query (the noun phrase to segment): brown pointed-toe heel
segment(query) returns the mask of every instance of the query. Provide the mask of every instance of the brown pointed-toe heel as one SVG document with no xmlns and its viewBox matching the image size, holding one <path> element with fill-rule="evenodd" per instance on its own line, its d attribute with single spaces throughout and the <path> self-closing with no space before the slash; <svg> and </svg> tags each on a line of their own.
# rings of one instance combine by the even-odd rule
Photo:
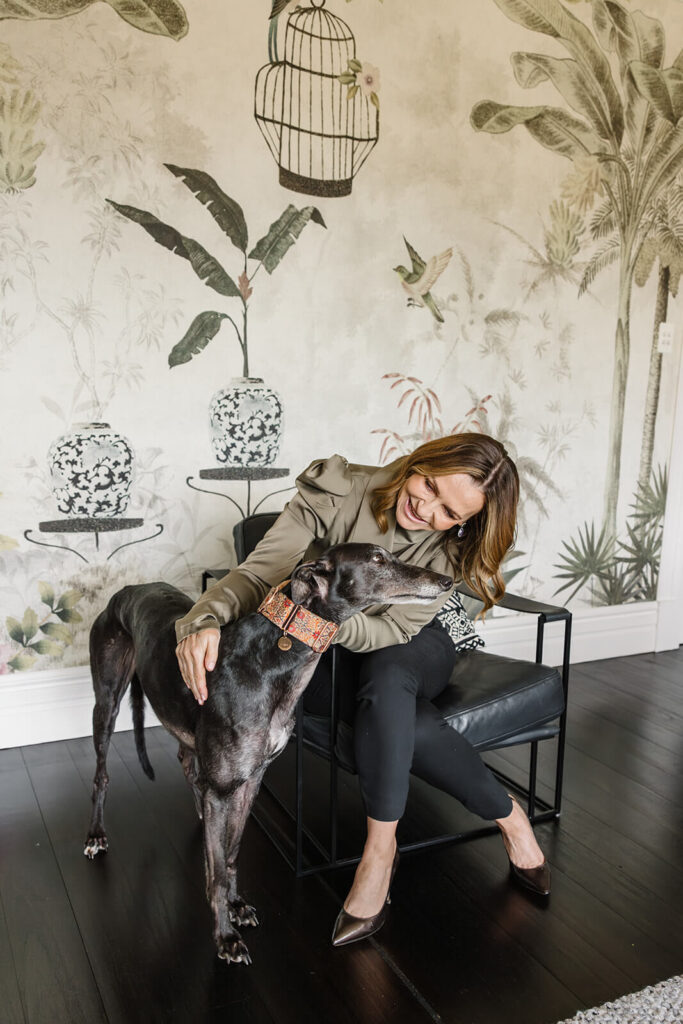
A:
<svg viewBox="0 0 683 1024">
<path fill-rule="evenodd" d="M 551 877 L 550 868 L 546 860 L 540 865 L 533 868 L 523 868 L 517 867 L 510 859 L 510 868 L 513 878 L 523 887 L 536 895 L 543 896 L 549 896 L 551 891 Z"/>
<path fill-rule="evenodd" d="M 540 865 L 530 868 L 522 868 L 515 865 L 511 858 L 505 834 L 501 829 L 503 841 L 509 862 L 511 875 L 522 887 L 536 895 L 545 897 L 550 895 L 551 889 L 551 876 L 550 867 L 545 859 Z M 507 794 L 514 803 L 519 806 L 518 802 L 512 794 Z"/>
<path fill-rule="evenodd" d="M 377 914 L 367 918 L 360 918 L 349 914 L 345 909 L 341 909 L 335 923 L 332 938 L 332 945 L 336 947 L 344 946 L 368 937 L 376 933 L 385 923 L 388 907 L 391 902 L 391 887 L 399 860 L 399 853 L 397 848 L 393 861 L 386 900 Z"/>
</svg>

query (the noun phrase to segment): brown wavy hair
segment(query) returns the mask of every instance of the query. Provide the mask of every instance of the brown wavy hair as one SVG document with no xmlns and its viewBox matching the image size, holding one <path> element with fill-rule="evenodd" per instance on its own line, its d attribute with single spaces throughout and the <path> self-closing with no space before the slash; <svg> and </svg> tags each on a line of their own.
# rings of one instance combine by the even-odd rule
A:
<svg viewBox="0 0 683 1024">
<path fill-rule="evenodd" d="M 470 475 L 485 497 L 483 509 L 468 520 L 463 538 L 457 539 L 458 525 L 444 532 L 444 546 L 456 576 L 469 585 L 484 602 L 483 613 L 500 600 L 506 589 L 500 570 L 502 560 L 514 541 L 519 488 L 519 480 L 516 466 L 501 443 L 488 435 L 472 432 L 465 432 L 431 440 L 397 461 L 391 478 L 384 486 L 376 489 L 371 497 L 371 508 L 381 531 L 385 533 L 388 527 L 387 511 L 395 508 L 399 493 L 410 475 L 418 474 L 429 478 L 460 473 Z"/>
</svg>

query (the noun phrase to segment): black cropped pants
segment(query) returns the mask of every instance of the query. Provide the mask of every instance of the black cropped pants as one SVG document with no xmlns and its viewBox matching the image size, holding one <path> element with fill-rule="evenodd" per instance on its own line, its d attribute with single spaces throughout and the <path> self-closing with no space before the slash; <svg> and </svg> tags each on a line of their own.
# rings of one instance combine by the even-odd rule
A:
<svg viewBox="0 0 683 1024">
<path fill-rule="evenodd" d="M 436 621 L 422 629 L 409 643 L 360 654 L 338 647 L 337 684 L 339 688 L 341 719 L 353 724 L 355 760 L 367 815 L 375 820 L 392 821 L 401 818 L 405 809 L 411 772 L 459 800 L 471 811 L 487 820 L 506 817 L 512 809 L 511 799 L 468 741 L 448 725 L 432 701 L 447 686 L 457 652 L 448 634 Z M 331 650 L 320 659 L 304 698 L 305 709 L 313 714 L 329 715 L 331 687 Z"/>
</svg>

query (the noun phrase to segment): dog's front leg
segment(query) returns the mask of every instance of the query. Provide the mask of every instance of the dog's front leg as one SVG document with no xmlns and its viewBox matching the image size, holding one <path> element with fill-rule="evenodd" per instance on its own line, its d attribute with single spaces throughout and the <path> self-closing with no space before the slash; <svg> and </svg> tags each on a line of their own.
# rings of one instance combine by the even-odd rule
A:
<svg viewBox="0 0 683 1024">
<path fill-rule="evenodd" d="M 177 756 L 182 766 L 187 781 L 191 788 L 195 806 L 200 821 L 203 815 L 203 803 L 201 790 L 198 784 L 199 773 L 197 769 L 195 752 L 180 742 Z"/>
<path fill-rule="evenodd" d="M 259 773 L 239 786 L 230 794 L 226 796 L 208 787 L 204 794 L 204 829 L 208 895 L 214 919 L 214 935 L 219 957 L 229 962 L 251 963 L 248 950 L 234 924 L 246 925 L 258 923 L 255 911 L 237 894 L 236 877 L 236 862 L 245 825 L 254 799 L 259 788 L 263 772 Z"/>
</svg>

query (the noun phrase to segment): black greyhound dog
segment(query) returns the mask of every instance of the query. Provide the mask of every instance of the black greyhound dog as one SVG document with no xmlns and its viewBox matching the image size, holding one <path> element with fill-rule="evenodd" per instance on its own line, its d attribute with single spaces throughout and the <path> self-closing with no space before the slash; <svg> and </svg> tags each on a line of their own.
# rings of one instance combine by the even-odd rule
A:
<svg viewBox="0 0 683 1024">
<path fill-rule="evenodd" d="M 152 780 L 155 776 L 146 753 L 143 724 L 143 692 L 166 729 L 180 742 L 178 756 L 193 793 L 197 810 L 203 821 L 207 896 L 213 912 L 215 939 L 219 956 L 229 962 L 251 963 L 248 951 L 235 926 L 257 925 L 256 912 L 237 894 L 236 861 L 244 827 L 268 764 L 283 750 L 293 729 L 295 707 L 321 656 L 299 639 L 283 638 L 283 630 L 258 611 L 222 627 L 216 668 L 207 675 L 209 698 L 201 708 L 182 680 L 175 654 L 174 622 L 193 605 L 189 598 L 171 585 L 155 583 L 125 587 L 113 596 L 90 630 L 90 657 L 96 702 L 93 714 L 93 737 L 97 760 L 93 789 L 93 812 L 84 852 L 90 859 L 109 848 L 102 818 L 108 782 L 106 757 L 121 700 L 130 681 L 136 747 L 143 770 Z M 317 561 L 302 564 L 292 574 L 291 593 L 294 604 L 336 625 L 372 604 L 431 602 L 454 584 L 450 577 L 403 563 L 380 546 L 367 544 L 342 544 L 331 548 Z"/>
</svg>

